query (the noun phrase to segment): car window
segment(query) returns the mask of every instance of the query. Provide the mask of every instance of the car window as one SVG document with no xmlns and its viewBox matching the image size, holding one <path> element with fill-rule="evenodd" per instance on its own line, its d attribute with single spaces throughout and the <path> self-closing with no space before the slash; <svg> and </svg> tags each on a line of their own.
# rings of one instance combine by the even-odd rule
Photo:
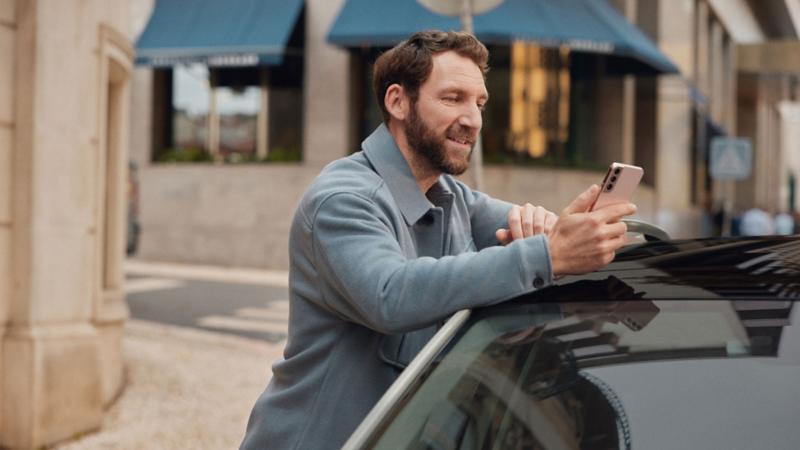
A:
<svg viewBox="0 0 800 450">
<path fill-rule="evenodd" d="M 800 335 L 791 326 L 792 302 L 739 302 L 719 301 L 650 301 L 566 304 L 562 315 L 554 304 L 495 309 L 472 319 L 446 350 L 434 360 L 372 439 L 370 446 L 380 449 L 606 449 L 631 448 L 632 442 L 639 448 L 754 448 L 770 442 L 769 448 L 793 448 L 800 438 L 797 427 L 789 425 L 800 416 L 800 395 L 795 387 L 800 381 Z M 763 425 L 774 430 L 768 437 L 761 436 Z"/>
</svg>

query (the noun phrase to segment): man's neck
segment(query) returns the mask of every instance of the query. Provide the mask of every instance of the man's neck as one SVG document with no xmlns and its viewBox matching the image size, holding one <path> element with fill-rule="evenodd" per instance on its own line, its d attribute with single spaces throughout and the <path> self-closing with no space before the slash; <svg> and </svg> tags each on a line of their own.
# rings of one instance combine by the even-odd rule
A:
<svg viewBox="0 0 800 450">
<path fill-rule="evenodd" d="M 442 173 L 432 168 L 429 162 L 417 154 L 410 146 L 406 138 L 404 124 L 392 120 L 388 126 L 389 131 L 393 136 L 401 152 L 410 166 L 413 175 L 423 193 L 426 193 L 439 179 Z"/>
</svg>

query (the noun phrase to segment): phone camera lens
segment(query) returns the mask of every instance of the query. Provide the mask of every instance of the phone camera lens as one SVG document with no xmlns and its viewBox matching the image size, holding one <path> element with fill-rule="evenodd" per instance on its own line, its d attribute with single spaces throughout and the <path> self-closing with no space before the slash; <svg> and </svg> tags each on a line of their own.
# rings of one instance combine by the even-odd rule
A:
<svg viewBox="0 0 800 450">
<path fill-rule="evenodd" d="M 616 170 L 615 168 L 614 174 L 617 175 L 620 173 L 620 169 L 618 167 Z"/>
<path fill-rule="evenodd" d="M 611 190 L 613 186 L 614 185 L 610 183 L 608 184 L 606 189 L 609 190 Z"/>
<path fill-rule="evenodd" d="M 616 176 L 612 176 L 611 178 L 611 182 L 615 182 L 617 179 L 617 177 Z"/>
</svg>

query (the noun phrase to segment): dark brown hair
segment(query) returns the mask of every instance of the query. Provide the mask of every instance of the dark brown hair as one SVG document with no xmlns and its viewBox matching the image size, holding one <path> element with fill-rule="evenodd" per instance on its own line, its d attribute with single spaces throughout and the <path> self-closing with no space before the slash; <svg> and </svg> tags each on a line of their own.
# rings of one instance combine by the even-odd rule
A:
<svg viewBox="0 0 800 450">
<path fill-rule="evenodd" d="M 485 46 L 472 35 L 465 32 L 429 30 L 416 33 L 409 38 L 378 57 L 373 68 L 373 86 L 380 109 L 385 123 L 389 123 L 390 115 L 385 105 L 385 98 L 388 88 L 394 84 L 402 86 L 414 105 L 417 101 L 420 86 L 425 83 L 430 75 L 433 67 L 433 55 L 449 51 L 455 51 L 458 55 L 471 59 L 480 69 L 484 76 L 488 70 L 488 63 L 489 53 Z"/>
</svg>

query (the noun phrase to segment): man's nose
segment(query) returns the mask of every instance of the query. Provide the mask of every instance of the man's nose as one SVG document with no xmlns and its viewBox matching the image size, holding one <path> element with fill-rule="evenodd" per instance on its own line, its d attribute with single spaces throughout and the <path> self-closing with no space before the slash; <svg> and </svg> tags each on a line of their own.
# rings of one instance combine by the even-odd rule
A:
<svg viewBox="0 0 800 450">
<path fill-rule="evenodd" d="M 482 123 L 482 117 L 480 108 L 476 105 L 472 105 L 470 106 L 466 106 L 465 111 L 463 111 L 459 119 L 459 123 L 461 126 L 471 128 L 476 130 L 480 130 Z"/>
</svg>

